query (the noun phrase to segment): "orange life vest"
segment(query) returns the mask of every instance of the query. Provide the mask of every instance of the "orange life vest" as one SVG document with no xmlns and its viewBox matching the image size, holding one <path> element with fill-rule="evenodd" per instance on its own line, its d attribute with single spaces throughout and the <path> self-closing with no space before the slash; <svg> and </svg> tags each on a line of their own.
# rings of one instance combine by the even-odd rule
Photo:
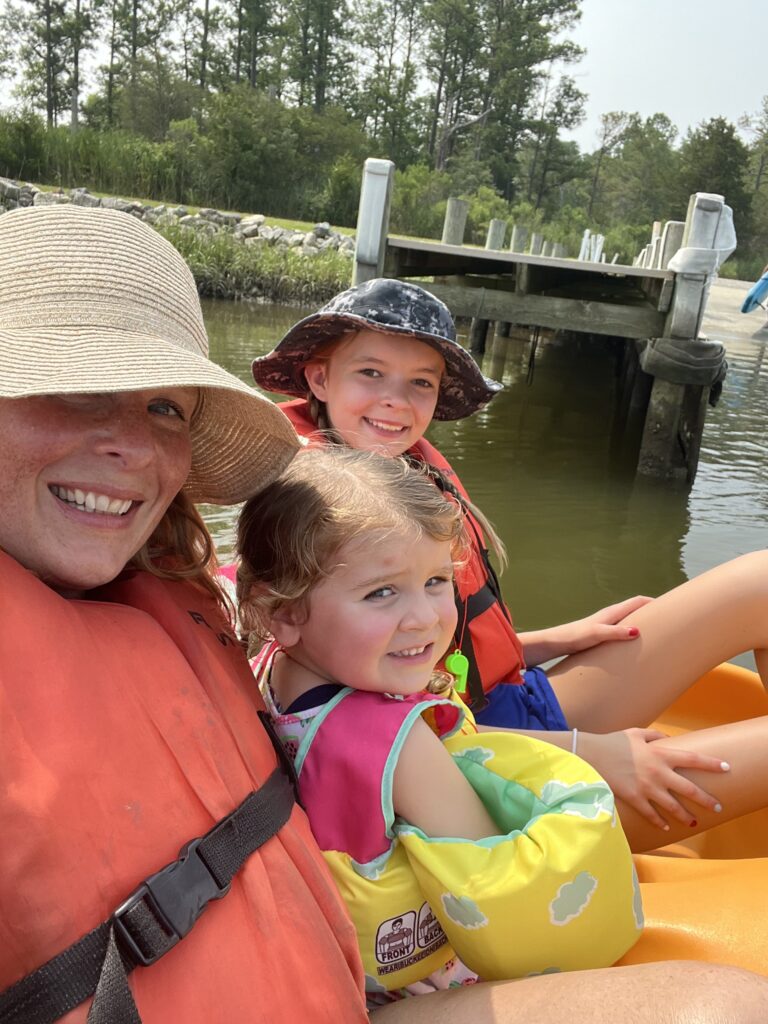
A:
<svg viewBox="0 0 768 1024">
<path fill-rule="evenodd" d="M 83 600 L 64 599 L 0 551 L 0 991 L 29 973 L 106 919 L 143 879 L 176 858 L 183 843 L 203 834 L 264 782 L 275 768 L 276 756 L 256 714 L 263 706 L 243 654 L 211 598 L 189 584 L 162 581 L 144 573 L 129 573 Z M 156 964 L 133 972 L 130 983 L 144 1024 L 179 1020 L 191 1024 L 261 1021 L 364 1022 L 367 1018 L 355 935 L 301 810 L 295 808 L 288 823 L 246 861 L 225 898 L 210 905 L 187 937 Z M 65 1020 L 85 1021 L 85 1003 Z"/>
<path fill-rule="evenodd" d="M 466 633 L 472 646 L 483 689 L 486 693 L 502 682 L 519 683 L 524 662 L 522 646 L 513 626 L 511 615 L 500 597 L 487 564 L 484 538 L 480 526 L 471 514 L 466 512 L 472 546 L 467 563 L 457 572 L 456 583 L 459 597 L 464 608 L 468 607 L 463 648 L 467 654 Z M 409 450 L 408 454 L 434 467 L 467 499 L 467 493 L 450 464 L 429 442 L 422 438 Z M 279 405 L 281 410 L 288 416 L 300 436 L 323 438 L 310 416 L 308 402 L 302 398 Z M 464 614 L 460 607 L 458 629 L 461 636 Z"/>
</svg>

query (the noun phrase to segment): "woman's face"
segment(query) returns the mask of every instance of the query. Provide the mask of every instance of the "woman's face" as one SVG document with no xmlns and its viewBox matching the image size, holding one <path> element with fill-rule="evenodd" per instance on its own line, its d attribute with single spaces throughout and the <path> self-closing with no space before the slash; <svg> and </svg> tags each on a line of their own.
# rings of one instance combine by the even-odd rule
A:
<svg viewBox="0 0 768 1024">
<path fill-rule="evenodd" d="M 423 436 L 434 414 L 445 363 L 441 354 L 425 342 L 366 329 L 334 348 L 326 358 L 309 363 L 305 368 L 306 379 L 314 395 L 326 405 L 330 422 L 346 444 L 353 448 L 379 452 L 386 455 L 397 456 L 405 452 Z"/>
<path fill-rule="evenodd" d="M 196 388 L 155 388 L 121 393 L 58 395 L 0 400 L 0 547 L 56 590 L 77 592 L 110 582 L 149 538 L 187 477 L 191 464 L 190 423 L 198 398 Z"/>
</svg>

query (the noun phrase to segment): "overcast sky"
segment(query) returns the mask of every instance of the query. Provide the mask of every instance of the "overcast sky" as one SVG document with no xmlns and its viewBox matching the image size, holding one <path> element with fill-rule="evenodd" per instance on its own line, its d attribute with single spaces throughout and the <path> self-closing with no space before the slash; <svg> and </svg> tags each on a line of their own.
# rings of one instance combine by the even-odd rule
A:
<svg viewBox="0 0 768 1024">
<path fill-rule="evenodd" d="M 645 117 L 659 111 L 667 114 L 682 133 L 706 119 L 721 115 L 735 123 L 741 114 L 756 112 L 768 90 L 768 3 L 761 0 L 582 0 L 582 20 L 570 37 L 587 51 L 579 64 L 570 69 L 580 89 L 588 94 L 586 122 L 571 134 L 584 152 L 596 149 L 600 114 L 613 110 L 636 111 Z"/>
</svg>

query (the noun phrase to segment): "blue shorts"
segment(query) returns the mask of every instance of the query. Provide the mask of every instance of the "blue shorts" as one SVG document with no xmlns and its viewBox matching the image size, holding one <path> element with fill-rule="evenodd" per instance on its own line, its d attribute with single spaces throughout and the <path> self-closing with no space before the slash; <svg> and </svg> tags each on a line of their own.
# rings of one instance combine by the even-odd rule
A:
<svg viewBox="0 0 768 1024">
<path fill-rule="evenodd" d="M 482 725 L 531 730 L 567 731 L 569 727 L 544 670 L 537 666 L 523 671 L 523 684 L 500 683 L 487 693 L 488 705 L 473 717 Z"/>
</svg>

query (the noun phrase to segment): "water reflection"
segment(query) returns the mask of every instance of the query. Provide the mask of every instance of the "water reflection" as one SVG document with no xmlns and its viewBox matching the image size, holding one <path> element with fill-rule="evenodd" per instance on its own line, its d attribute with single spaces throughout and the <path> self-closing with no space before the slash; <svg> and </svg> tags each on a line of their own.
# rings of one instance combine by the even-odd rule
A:
<svg viewBox="0 0 768 1024">
<path fill-rule="evenodd" d="M 512 341 L 503 372 L 506 388 L 487 409 L 466 422 L 434 423 L 429 436 L 453 463 L 473 498 L 494 521 L 509 550 L 510 564 L 503 583 L 520 627 L 535 627 L 566 620 L 633 593 L 657 594 L 727 558 L 765 545 L 768 534 L 768 425 L 764 411 L 768 380 L 765 340 L 740 341 L 728 347 L 729 372 L 720 406 L 709 411 L 697 479 L 691 491 L 637 478 L 617 464 L 612 431 L 615 390 L 615 362 L 605 356 L 605 342 L 571 339 L 538 347 L 532 386 L 526 386 L 530 350 L 526 341 Z M 204 312 L 211 337 L 213 358 L 248 382 L 252 356 L 268 352 L 291 324 L 311 310 L 264 305 L 205 302 Z M 205 508 L 204 514 L 224 558 L 231 550 L 235 510 Z"/>
</svg>

